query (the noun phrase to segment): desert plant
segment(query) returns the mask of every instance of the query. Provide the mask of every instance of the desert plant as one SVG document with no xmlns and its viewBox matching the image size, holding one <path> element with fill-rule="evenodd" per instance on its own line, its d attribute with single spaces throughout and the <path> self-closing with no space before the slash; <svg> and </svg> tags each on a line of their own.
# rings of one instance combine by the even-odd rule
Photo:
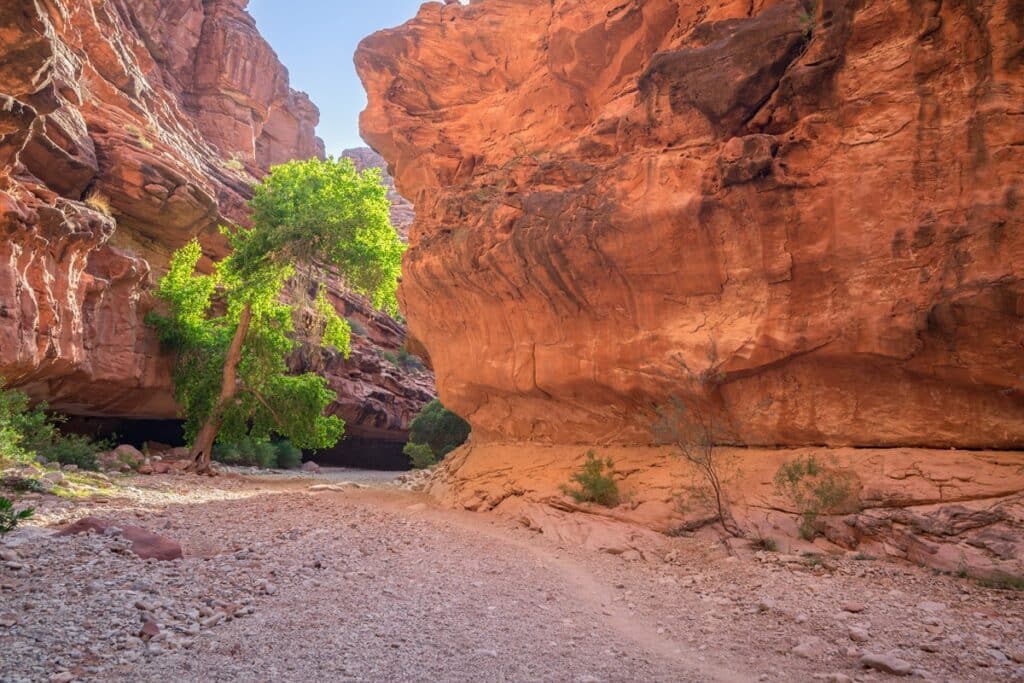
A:
<svg viewBox="0 0 1024 683">
<path fill-rule="evenodd" d="M 295 446 L 288 440 L 283 440 L 275 444 L 277 452 L 277 466 L 283 469 L 297 469 L 301 467 L 303 454 L 302 451 Z"/>
<path fill-rule="evenodd" d="M 715 420 L 714 412 L 694 405 L 689 407 L 681 398 L 672 396 L 667 405 L 656 408 L 659 418 L 652 429 L 659 439 L 666 440 L 674 447 L 676 454 L 694 467 L 701 479 L 693 494 L 704 507 L 711 510 L 722 527 L 729 534 L 738 538 L 744 534 L 733 518 L 725 491 L 726 476 L 731 464 L 728 457 L 716 448 L 716 443 L 721 433 L 721 427 Z"/>
<path fill-rule="evenodd" d="M 447 454 L 464 443 L 470 435 L 470 424 L 463 419 L 445 408 L 438 399 L 434 399 L 423 408 L 410 424 L 410 441 L 415 443 L 428 445 L 438 459 L 444 458 Z"/>
<path fill-rule="evenodd" d="M 698 473 L 700 482 L 692 493 L 705 509 L 712 511 L 725 532 L 735 537 L 743 537 L 743 531 L 732 515 L 729 502 L 725 489 L 726 479 L 733 469 L 732 456 L 718 448 L 719 444 L 737 441 L 735 431 L 722 404 L 720 388 L 725 378 L 720 368 L 716 345 L 712 342 L 709 346 L 706 368 L 698 372 L 691 368 L 681 354 L 673 359 L 686 379 L 689 398 L 685 400 L 679 396 L 672 395 L 666 404 L 654 408 L 657 418 L 650 428 L 657 441 L 673 446 L 677 455 L 690 464 Z M 754 413 L 766 410 L 773 401 L 767 396 L 752 409 Z"/>
<path fill-rule="evenodd" d="M 87 195 L 84 200 L 85 204 L 94 210 L 108 217 L 112 217 L 113 213 L 111 204 L 109 198 L 101 192 L 94 190 Z"/>
<path fill-rule="evenodd" d="M 578 502 L 591 502 L 607 507 L 616 507 L 620 501 L 618 486 L 612 475 L 614 470 L 614 461 L 610 458 L 602 460 L 592 451 L 587 451 L 586 460 L 580 469 L 571 476 L 570 480 L 574 485 L 564 485 L 561 490 Z"/>
<path fill-rule="evenodd" d="M 406 443 L 403 449 L 403 454 L 409 457 L 411 466 L 415 469 L 426 469 L 436 464 L 437 460 L 431 447 L 425 444 L 411 442 Z"/>
<path fill-rule="evenodd" d="M 34 513 L 34 508 L 26 508 L 15 511 L 12 501 L 4 497 L 0 497 L 0 535 L 4 535 L 12 531 L 17 527 L 19 523 L 32 517 Z"/>
<path fill-rule="evenodd" d="M 134 136 L 139 144 L 145 149 L 150 150 L 154 149 L 155 146 L 153 142 L 149 140 L 143 131 L 138 127 L 134 125 L 127 125 L 126 130 Z"/>
<path fill-rule="evenodd" d="M 851 475 L 824 467 L 818 462 L 814 455 L 810 454 L 784 463 L 779 468 L 774 479 L 776 491 L 791 502 L 800 516 L 800 535 L 806 540 L 812 540 L 818 533 L 818 519 L 821 514 L 843 511 L 850 507 L 854 492 Z"/>
<path fill-rule="evenodd" d="M 70 434 L 68 435 L 61 435 L 50 444 L 38 450 L 39 454 L 45 458 L 47 462 L 56 462 L 62 465 L 74 465 L 83 470 L 99 470 L 99 463 L 97 457 L 97 452 L 111 449 L 112 445 L 109 441 L 96 441 L 84 435 Z"/>
<path fill-rule="evenodd" d="M 239 155 L 235 154 L 223 162 L 224 167 L 237 173 L 241 173 L 245 171 L 245 167 L 243 162 Z"/>
</svg>

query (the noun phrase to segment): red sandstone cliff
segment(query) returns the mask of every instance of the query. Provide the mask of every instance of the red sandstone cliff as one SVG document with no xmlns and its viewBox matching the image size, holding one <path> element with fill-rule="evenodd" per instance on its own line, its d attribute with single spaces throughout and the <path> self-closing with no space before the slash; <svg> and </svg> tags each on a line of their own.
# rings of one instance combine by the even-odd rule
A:
<svg viewBox="0 0 1024 683">
<path fill-rule="evenodd" d="M 323 155 L 323 144 L 314 134 L 320 113 L 305 94 L 290 89 L 286 71 L 245 10 L 246 0 L 15 0 L 0 6 L 0 376 L 63 409 L 78 414 L 129 417 L 174 417 L 168 364 L 142 318 L 152 303 L 147 292 L 172 251 L 197 234 L 211 256 L 223 247 L 216 230 L 220 222 L 244 219 L 250 184 L 272 164 Z M 331 358 L 321 360 L 341 402 L 334 408 L 350 422 L 350 433 L 399 439 L 406 424 L 432 392 L 430 377 L 403 374 L 380 357 L 377 347 L 396 349 L 405 333 L 393 320 L 373 313 L 360 301 L 351 297 L 338 303 L 367 329 L 356 341 L 352 362 Z M 98 202 L 89 197 L 109 199 L 109 216 Z"/>
<path fill-rule="evenodd" d="M 718 378 L 713 398 L 728 415 L 743 416 L 738 439 L 752 445 L 1024 447 L 1024 161 L 1022 15 L 1019 2 L 1000 0 L 985 4 L 819 2 L 813 14 L 793 0 L 706 3 L 692 0 L 485 0 L 466 6 L 429 3 L 405 26 L 366 38 L 356 57 L 370 100 L 361 122 L 366 139 L 391 163 L 399 190 L 417 205 L 402 293 L 411 333 L 429 349 L 442 399 L 472 422 L 477 439 L 644 443 L 653 404 L 696 391 L 678 362 Z M 774 402 L 770 412 L 753 409 L 766 396 Z"/>
<path fill-rule="evenodd" d="M 857 481 L 859 512 L 828 522 L 832 542 L 945 567 L 1024 574 L 1023 454 L 925 450 L 911 447 L 1024 449 L 1024 25 L 1023 5 L 1015 0 L 982 3 L 737 0 L 481 0 L 468 5 L 429 3 L 406 25 L 365 38 L 355 58 L 370 99 L 361 121 L 364 136 L 390 163 L 399 190 L 416 204 L 401 294 L 411 334 L 429 350 L 442 401 L 473 423 L 473 443 L 448 460 L 433 492 L 468 509 L 500 508 L 545 531 L 555 512 L 532 505 L 572 506 L 559 490 L 589 445 L 614 457 L 628 503 L 606 514 L 668 530 L 688 521 L 679 504 L 695 475 L 652 443 L 653 407 L 674 396 L 704 399 L 734 425 L 733 443 L 755 447 L 856 446 L 817 453 Z M 802 453 L 751 448 L 724 450 L 731 500 L 748 524 L 770 534 L 794 527 L 769 482 L 782 460 Z M 578 522 L 551 531 L 567 539 Z"/>
</svg>

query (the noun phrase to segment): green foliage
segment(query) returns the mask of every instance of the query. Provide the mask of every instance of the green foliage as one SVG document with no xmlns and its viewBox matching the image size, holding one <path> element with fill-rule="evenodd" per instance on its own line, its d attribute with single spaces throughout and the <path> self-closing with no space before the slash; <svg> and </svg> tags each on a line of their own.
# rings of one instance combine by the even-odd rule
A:
<svg viewBox="0 0 1024 683">
<path fill-rule="evenodd" d="M 234 442 L 227 443 L 221 442 L 216 445 L 213 452 L 213 460 L 229 465 L 259 467 L 265 469 L 281 468 L 286 469 L 296 469 L 302 465 L 302 451 L 288 440 L 283 440 L 276 442 L 258 440 L 245 436 Z"/>
<path fill-rule="evenodd" d="M 253 191 L 251 228 L 221 228 L 233 250 L 209 275 L 195 273 L 202 251 L 195 240 L 175 253 L 156 293 L 167 309 L 166 314 L 150 314 L 147 321 L 155 326 L 164 345 L 178 352 L 174 378 L 176 397 L 184 410 L 186 438 L 192 442 L 216 409 L 222 421 L 217 438 L 221 444 L 237 443 L 247 435 L 257 442 L 267 441 L 273 433 L 289 438 L 299 449 L 332 447 L 344 433 L 343 420 L 323 413 L 336 398 L 322 377 L 312 373 L 290 375 L 286 361 L 303 340 L 315 345 L 332 346 L 347 357 L 350 351 L 351 327 L 337 312 L 318 283 L 315 299 L 306 301 L 310 287 L 297 286 L 296 279 L 310 282 L 334 272 L 349 289 L 369 297 L 378 308 L 396 310 L 395 294 L 404 247 L 390 225 L 387 196 L 376 170 L 358 173 L 350 160 L 310 160 L 276 166 Z M 231 341 L 247 306 L 252 314 L 238 366 L 237 392 L 231 401 L 219 406 L 222 375 Z M 288 284 L 297 298 L 289 305 L 282 302 L 282 292 Z"/>
<path fill-rule="evenodd" d="M 411 442 L 406 443 L 403 449 L 403 454 L 409 457 L 411 465 L 415 469 L 425 469 L 433 466 L 438 462 L 430 445 Z"/>
<path fill-rule="evenodd" d="M 266 264 L 321 263 L 337 267 L 350 289 L 369 298 L 375 307 L 390 312 L 397 311 L 397 284 L 405 248 L 390 223 L 390 205 L 378 168 L 359 173 L 350 158 L 296 161 L 272 168 L 271 172 L 256 189 L 251 202 L 253 229 L 238 231 L 242 239 L 234 245 L 239 270 L 244 273 L 262 269 Z"/>
<path fill-rule="evenodd" d="M 580 470 L 572 475 L 571 480 L 576 486 L 563 486 L 562 491 L 579 502 L 592 502 L 607 507 L 615 507 L 621 502 L 617 484 L 613 478 L 614 462 L 609 458 L 601 461 L 592 450 L 586 453 L 586 460 Z"/>
<path fill-rule="evenodd" d="M 817 521 L 821 514 L 845 511 L 855 506 L 853 480 L 852 475 L 836 471 L 822 466 L 812 454 L 782 464 L 776 474 L 774 480 L 776 491 L 790 501 L 801 516 L 800 533 L 805 540 L 811 540 L 819 533 Z"/>
<path fill-rule="evenodd" d="M 410 441 L 419 444 L 425 444 L 429 446 L 437 458 L 442 458 L 466 441 L 470 433 L 470 424 L 460 417 L 445 408 L 438 399 L 434 399 L 424 407 L 411 423 L 410 428 Z"/>
<path fill-rule="evenodd" d="M 21 391 L 0 389 L 0 462 L 28 463 L 40 455 L 48 462 L 57 462 L 61 464 L 73 464 L 82 469 L 94 470 L 99 468 L 95 452 L 108 449 L 112 446 L 106 441 L 95 441 L 88 437 L 74 434 L 66 435 L 59 431 L 59 425 L 67 420 L 64 416 L 47 413 L 47 404 L 43 401 L 31 407 L 28 396 Z"/>
<path fill-rule="evenodd" d="M 303 454 L 301 450 L 296 447 L 288 440 L 284 440 L 275 444 L 277 451 L 277 466 L 283 469 L 297 469 L 301 467 Z"/>
<path fill-rule="evenodd" d="M 24 508 L 15 512 L 12 501 L 4 497 L 0 497 L 0 535 L 4 535 L 12 531 L 17 527 L 19 523 L 32 517 L 34 513 L 33 508 Z"/>
</svg>

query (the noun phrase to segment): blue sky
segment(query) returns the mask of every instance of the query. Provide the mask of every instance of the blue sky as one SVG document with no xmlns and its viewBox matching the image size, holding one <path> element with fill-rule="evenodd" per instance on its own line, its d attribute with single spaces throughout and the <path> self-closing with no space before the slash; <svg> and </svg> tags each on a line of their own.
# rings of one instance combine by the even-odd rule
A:
<svg viewBox="0 0 1024 683">
<path fill-rule="evenodd" d="M 337 155 L 345 148 L 365 146 L 358 133 L 358 115 L 365 106 L 365 94 L 354 68 L 352 59 L 359 40 L 379 29 L 400 25 L 415 15 L 423 0 L 250 0 L 248 10 L 255 17 L 259 30 L 270 43 L 289 70 L 292 87 L 307 92 L 320 109 L 322 118 L 317 132 L 325 141 L 328 154 Z"/>
</svg>

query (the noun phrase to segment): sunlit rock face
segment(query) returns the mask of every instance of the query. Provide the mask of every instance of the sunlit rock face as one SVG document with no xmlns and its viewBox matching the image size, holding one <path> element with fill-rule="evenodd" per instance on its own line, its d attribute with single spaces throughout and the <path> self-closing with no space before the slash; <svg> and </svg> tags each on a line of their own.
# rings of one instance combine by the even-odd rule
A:
<svg viewBox="0 0 1024 683">
<path fill-rule="evenodd" d="M 173 251 L 198 234 L 211 258 L 224 252 L 217 225 L 244 219 L 252 182 L 274 163 L 323 156 L 323 143 L 314 134 L 320 113 L 306 95 L 289 88 L 288 73 L 245 10 L 245 0 L 19 0 L 0 5 L 0 376 L 60 408 L 77 414 L 128 417 L 173 417 L 177 411 L 170 392 L 170 364 L 142 319 L 153 304 L 149 291 Z M 331 357 L 317 360 L 341 398 L 333 410 L 345 416 L 352 430 L 400 438 L 409 420 L 432 392 L 429 374 L 409 378 L 381 358 L 376 347 L 397 348 L 405 329 L 356 300 L 337 295 L 338 305 L 364 328 L 350 363 Z M 97 199 L 106 198 L 110 216 Z"/>
<path fill-rule="evenodd" d="M 472 422 L 475 442 L 649 443 L 653 405 L 702 393 L 734 424 L 733 443 L 764 446 L 803 445 L 1024 448 L 1024 137 L 1024 12 L 1015 0 L 985 3 L 853 2 L 638 0 L 485 0 L 467 5 L 428 3 L 406 25 L 365 38 L 355 58 L 370 97 L 361 121 L 364 136 L 390 165 L 399 191 L 416 203 L 401 295 L 412 335 L 429 350 L 443 402 Z"/>
</svg>

